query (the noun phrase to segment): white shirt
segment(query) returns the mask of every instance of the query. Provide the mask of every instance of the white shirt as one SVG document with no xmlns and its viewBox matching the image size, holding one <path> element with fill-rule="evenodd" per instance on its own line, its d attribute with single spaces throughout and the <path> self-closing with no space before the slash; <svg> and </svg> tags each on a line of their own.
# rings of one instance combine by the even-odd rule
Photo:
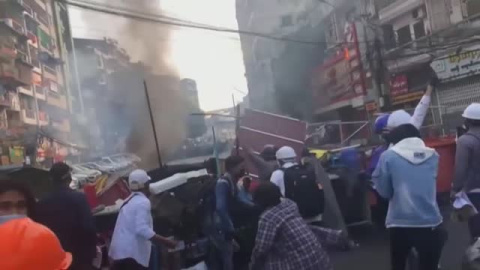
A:
<svg viewBox="0 0 480 270">
<path fill-rule="evenodd" d="M 153 220 L 151 214 L 151 204 L 148 198 L 143 193 L 135 192 L 130 196 L 133 196 L 121 209 L 117 219 L 113 235 L 109 252 L 109 256 L 114 260 L 119 260 L 129 258 L 131 258 L 144 267 L 148 267 L 150 259 L 152 245 L 150 239 L 156 234 L 153 230 Z"/>
</svg>

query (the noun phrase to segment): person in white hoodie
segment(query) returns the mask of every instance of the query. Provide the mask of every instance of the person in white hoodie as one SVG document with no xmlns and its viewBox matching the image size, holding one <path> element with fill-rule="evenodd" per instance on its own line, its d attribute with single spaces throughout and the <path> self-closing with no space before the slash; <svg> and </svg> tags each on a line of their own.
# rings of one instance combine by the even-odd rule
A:
<svg viewBox="0 0 480 270">
<path fill-rule="evenodd" d="M 425 270 L 437 270 L 442 248 L 444 241 L 444 233 L 440 226 L 443 222 L 436 199 L 436 180 L 439 156 L 434 149 L 426 147 L 425 143 L 420 138 L 420 134 L 417 128 L 409 123 L 398 127 L 391 132 L 390 136 L 393 146 L 382 154 L 377 167 L 372 176 L 376 190 L 380 195 L 389 201 L 386 225 L 390 232 L 391 262 L 392 270 L 404 270 L 410 251 L 414 248 L 418 254 L 420 269 Z"/>
</svg>

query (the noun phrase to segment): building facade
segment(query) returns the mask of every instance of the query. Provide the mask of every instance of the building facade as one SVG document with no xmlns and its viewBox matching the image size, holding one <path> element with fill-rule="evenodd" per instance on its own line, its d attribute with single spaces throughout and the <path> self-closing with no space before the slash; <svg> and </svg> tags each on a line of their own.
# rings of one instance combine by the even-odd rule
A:
<svg viewBox="0 0 480 270">
<path fill-rule="evenodd" d="M 429 134 L 436 136 L 455 132 L 455 126 L 462 124 L 461 113 L 471 102 L 480 102 L 480 82 L 477 64 L 479 44 L 478 40 L 474 38 L 479 32 L 480 2 L 454 0 L 446 1 L 424 0 L 394 1 L 378 0 L 376 6 L 378 23 L 383 29 L 384 56 L 388 73 L 386 77 L 389 87 L 385 94 L 388 100 L 389 110 L 404 108 L 412 109 L 421 97 L 428 84 L 429 74 L 431 67 L 436 72 L 441 82 L 435 94 L 429 116 L 424 124 Z"/>
<path fill-rule="evenodd" d="M 118 43 L 111 39 L 86 39 L 76 38 L 73 40 L 74 46 L 74 53 L 76 60 L 76 70 L 80 87 L 81 99 L 83 103 L 83 109 L 87 124 L 83 126 L 87 134 L 91 156 L 109 154 L 116 151 L 118 141 L 120 137 L 127 136 L 124 134 L 120 135 L 122 128 L 121 124 L 122 120 L 121 118 L 122 114 L 117 111 L 124 106 L 126 101 L 112 81 L 115 73 L 122 72 L 129 69 L 130 59 L 125 50 L 119 47 Z"/>
<path fill-rule="evenodd" d="M 63 61 L 59 51 L 56 25 L 53 20 L 53 6 L 50 1 L 42 0 L 8 0 L 0 2 L 0 42 L 1 46 L 0 55 L 0 75 L 2 95 L 4 103 L 0 111 L 0 128 L 2 132 L 2 140 L 1 165 L 7 165 L 26 161 L 25 156 L 29 157 L 28 163 L 40 153 L 37 161 L 42 162 L 46 159 L 63 159 L 72 154 L 68 145 L 71 130 L 66 79 L 63 67 Z M 47 151 L 49 156 L 44 156 Z"/>
<path fill-rule="evenodd" d="M 316 0 L 300 1 L 285 1 L 279 0 L 271 1 L 236 0 L 236 8 L 238 25 L 240 30 L 261 33 L 281 38 L 308 42 L 291 42 L 284 40 L 277 40 L 248 35 L 240 35 L 249 91 L 249 101 L 251 108 L 272 112 L 289 114 L 293 116 L 305 115 L 302 108 L 293 106 L 290 102 L 294 98 L 308 94 L 309 73 L 313 66 L 319 61 L 323 52 L 323 48 L 321 43 L 316 44 L 315 41 L 320 41 L 323 37 L 321 26 L 322 19 L 329 10 L 329 6 Z"/>
</svg>

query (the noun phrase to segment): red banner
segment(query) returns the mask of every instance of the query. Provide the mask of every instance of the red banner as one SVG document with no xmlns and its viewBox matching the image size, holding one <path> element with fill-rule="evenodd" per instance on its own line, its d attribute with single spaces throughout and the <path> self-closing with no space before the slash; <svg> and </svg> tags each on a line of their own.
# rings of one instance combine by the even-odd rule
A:
<svg viewBox="0 0 480 270">
<path fill-rule="evenodd" d="M 394 97 L 408 93 L 408 81 L 407 76 L 402 74 L 403 75 L 397 75 L 391 78 L 390 81 L 390 93 L 392 97 Z"/>
</svg>

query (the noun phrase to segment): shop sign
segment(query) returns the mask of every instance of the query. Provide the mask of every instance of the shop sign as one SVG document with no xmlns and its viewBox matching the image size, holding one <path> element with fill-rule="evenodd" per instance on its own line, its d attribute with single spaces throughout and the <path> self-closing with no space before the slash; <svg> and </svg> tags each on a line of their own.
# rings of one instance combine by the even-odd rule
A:
<svg viewBox="0 0 480 270">
<path fill-rule="evenodd" d="M 402 74 L 403 75 L 397 75 L 391 78 L 390 81 L 390 95 L 393 97 L 399 96 L 408 93 L 409 89 L 408 88 L 408 80 L 406 75 Z"/>
<path fill-rule="evenodd" d="M 455 53 L 445 56 L 439 58 L 432 62 L 431 66 L 436 73 L 440 80 L 453 80 L 475 75 L 480 74 L 480 45 L 476 45 L 464 50 L 459 53 Z"/>
<path fill-rule="evenodd" d="M 9 147 L 9 152 L 10 162 L 13 164 L 20 164 L 24 162 L 24 148 L 19 146 Z"/>
</svg>

